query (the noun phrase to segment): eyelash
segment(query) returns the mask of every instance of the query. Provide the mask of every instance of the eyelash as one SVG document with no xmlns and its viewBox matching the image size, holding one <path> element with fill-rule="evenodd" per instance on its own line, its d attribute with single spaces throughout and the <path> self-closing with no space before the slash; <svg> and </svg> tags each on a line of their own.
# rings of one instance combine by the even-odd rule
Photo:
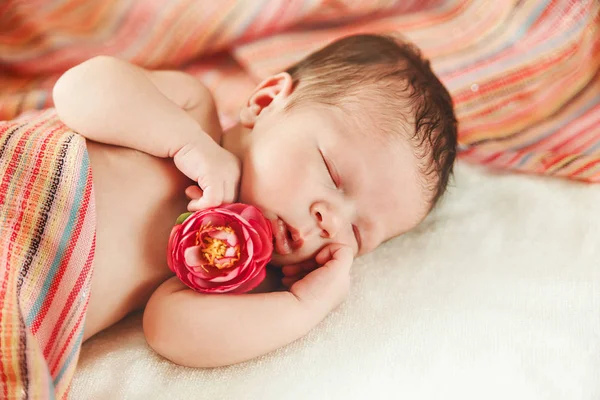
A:
<svg viewBox="0 0 600 400">
<path fill-rule="evenodd" d="M 330 167 L 330 166 L 321 150 L 319 150 L 320 154 L 321 154 L 322 160 L 327 170 L 330 177 L 336 188 L 339 188 L 340 184 L 339 179 L 335 176 Z M 353 225 L 352 224 L 352 228 L 355 239 L 357 241 L 357 245 L 360 250 L 361 244 L 361 240 L 359 231 L 357 226 Z"/>
<path fill-rule="evenodd" d="M 352 226 L 353 233 L 357 242 L 357 245 L 360 250 L 361 247 L 361 240 L 359 231 L 357 226 L 353 225 Z"/>
<path fill-rule="evenodd" d="M 330 177 L 336 188 L 339 188 L 340 184 L 339 183 L 339 179 L 336 179 L 336 177 L 334 177 L 334 173 L 332 173 L 330 166 L 322 152 L 322 151 L 319 150 L 324 164 L 327 170 Z"/>
</svg>

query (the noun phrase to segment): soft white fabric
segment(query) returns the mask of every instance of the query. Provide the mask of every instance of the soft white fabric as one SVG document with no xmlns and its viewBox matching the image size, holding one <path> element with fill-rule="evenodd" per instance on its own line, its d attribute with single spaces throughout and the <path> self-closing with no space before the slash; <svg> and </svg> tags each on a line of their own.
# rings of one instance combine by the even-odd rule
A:
<svg viewBox="0 0 600 400">
<path fill-rule="evenodd" d="M 241 399 L 245 400 L 368 399 L 600 399 L 600 187 L 554 179 L 489 173 L 476 167 L 459 164 L 455 182 L 442 206 L 415 231 L 395 239 L 355 262 L 351 294 L 347 302 L 304 338 L 272 354 L 240 365 L 212 370 L 194 370 L 174 365 L 154 354 L 145 344 L 139 314 L 85 343 L 72 390 L 72 399 Z"/>
</svg>

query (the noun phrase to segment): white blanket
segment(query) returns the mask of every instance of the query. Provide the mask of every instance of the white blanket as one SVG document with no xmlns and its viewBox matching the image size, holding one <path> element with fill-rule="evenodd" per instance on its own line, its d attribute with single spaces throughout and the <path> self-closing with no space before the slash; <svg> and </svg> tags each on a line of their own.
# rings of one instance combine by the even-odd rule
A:
<svg viewBox="0 0 600 400">
<path fill-rule="evenodd" d="M 353 270 L 353 286 L 348 300 L 307 336 L 267 356 L 239 365 L 219 369 L 197 370 L 176 366 L 153 353 L 145 343 L 138 314 L 85 343 L 70 397 L 74 399 L 239 399 L 243 400 L 398 399 L 600 399 L 600 187 L 548 178 L 493 174 L 472 166 L 459 164 L 454 185 L 438 210 L 415 231 L 388 242 L 373 253 L 356 260 Z"/>
</svg>

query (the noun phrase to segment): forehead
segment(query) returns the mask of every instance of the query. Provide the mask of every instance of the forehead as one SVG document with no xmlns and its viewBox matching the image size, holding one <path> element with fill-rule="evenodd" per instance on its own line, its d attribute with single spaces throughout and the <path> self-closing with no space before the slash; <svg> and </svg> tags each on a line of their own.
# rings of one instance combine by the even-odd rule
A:
<svg viewBox="0 0 600 400">
<path fill-rule="evenodd" d="M 316 122 L 318 126 L 317 140 L 340 174 L 344 191 L 354 207 L 359 225 L 367 231 L 371 247 L 375 247 L 383 241 L 407 231 L 416 226 L 424 216 L 427 210 L 426 196 L 420 176 L 418 161 L 406 136 L 401 133 L 403 127 L 398 127 L 398 137 L 390 137 L 382 132 L 376 132 L 378 120 L 372 115 L 367 123 L 361 123 L 340 111 L 322 109 L 313 111 L 312 121 Z"/>
</svg>

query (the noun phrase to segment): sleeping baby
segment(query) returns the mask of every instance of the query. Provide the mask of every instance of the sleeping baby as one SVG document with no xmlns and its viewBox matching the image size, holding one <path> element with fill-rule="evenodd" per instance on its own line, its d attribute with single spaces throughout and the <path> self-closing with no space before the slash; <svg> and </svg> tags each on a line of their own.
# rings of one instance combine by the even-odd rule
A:
<svg viewBox="0 0 600 400">
<path fill-rule="evenodd" d="M 413 229 L 433 208 L 446 189 L 456 153 L 456 122 L 449 94 L 414 45 L 389 36 L 355 34 L 332 43 L 282 72 L 266 78 L 256 87 L 241 111 L 238 124 L 223 132 L 211 94 L 196 78 L 178 71 L 150 71 L 107 56 L 93 58 L 67 71 L 54 86 L 55 112 L 71 134 L 68 146 L 57 146 L 57 154 L 68 153 L 83 136 L 84 151 L 71 158 L 74 166 L 88 161 L 93 185 L 82 186 L 94 207 L 95 249 L 79 254 L 93 265 L 87 309 L 82 324 L 82 341 L 111 326 L 132 311 L 144 309 L 143 328 L 147 343 L 158 353 L 177 364 L 194 367 L 213 367 L 241 362 L 272 351 L 305 335 L 343 301 L 348 291 L 353 258 L 376 249 L 383 241 Z M 177 217 L 187 209 L 193 211 L 235 202 L 257 206 L 274 229 L 273 273 L 250 294 L 203 295 L 190 289 L 174 276 L 166 264 L 167 239 Z M 23 141 L 22 154 L 40 148 Z M 7 142 L 8 130 L 0 138 Z"/>
</svg>

